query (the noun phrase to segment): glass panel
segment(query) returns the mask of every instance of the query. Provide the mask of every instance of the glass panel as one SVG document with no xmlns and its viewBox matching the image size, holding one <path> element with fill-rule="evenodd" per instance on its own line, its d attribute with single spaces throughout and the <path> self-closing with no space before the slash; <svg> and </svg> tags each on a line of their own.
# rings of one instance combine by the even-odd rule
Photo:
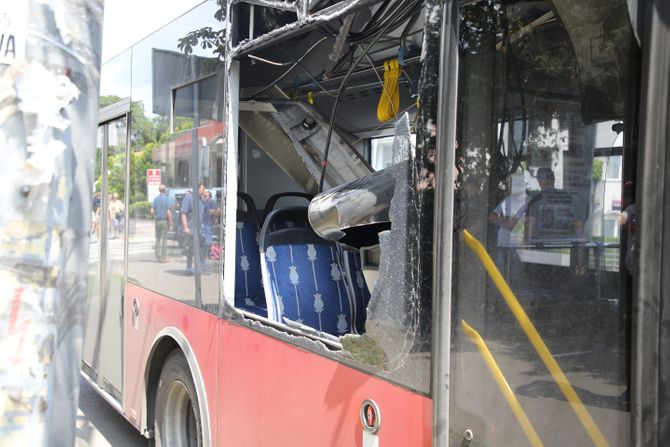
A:
<svg viewBox="0 0 670 447">
<path fill-rule="evenodd" d="M 593 188 L 592 237 L 596 240 L 603 243 L 603 252 L 599 259 L 595 259 L 595 256 L 591 255 L 589 261 L 592 265 L 599 260 L 606 271 L 619 271 L 620 243 L 620 216 L 622 211 L 622 167 L 623 157 L 619 156 L 597 157 L 593 159 L 593 174 L 592 179 L 594 183 Z M 605 150 L 609 152 L 610 148 Z"/>
<path fill-rule="evenodd" d="M 127 125 L 127 118 L 122 118 L 98 127 L 94 189 L 90 252 L 89 257 L 89 310 L 83 354 L 83 362 L 92 368 L 92 377 L 102 374 L 104 383 L 99 379 L 105 390 L 117 398 L 121 396 L 123 382 L 122 371 L 122 325 L 121 310 L 124 274 L 124 246 L 123 242 L 125 214 L 126 144 Z M 104 157 L 107 161 L 107 179 L 102 178 Z M 102 259 L 100 253 L 107 253 Z"/>
<path fill-rule="evenodd" d="M 101 109 L 117 102 L 122 99 L 128 98 L 131 94 L 131 50 L 129 49 L 104 63 L 101 70 L 100 91 L 100 102 L 99 106 Z"/>
<path fill-rule="evenodd" d="M 108 199 L 106 203 L 108 223 L 106 235 L 108 239 L 107 244 L 106 299 L 106 311 L 102 314 L 106 317 L 102 326 L 104 354 L 101 358 L 101 364 L 104 369 L 105 379 L 118 390 L 122 391 L 122 321 L 120 317 L 121 313 L 121 300 L 123 296 L 124 274 L 124 250 L 126 207 L 126 149 L 127 119 L 123 118 L 107 124 L 108 138 L 108 155 L 107 159 L 108 185 Z"/>
<path fill-rule="evenodd" d="M 607 177 L 606 175 L 607 180 L 621 180 L 621 168 L 622 156 L 610 156 L 612 157 L 607 157 L 605 162 Z"/>
<path fill-rule="evenodd" d="M 195 305 L 205 304 L 206 309 L 217 310 L 219 278 L 214 272 L 219 270 L 218 261 L 209 256 L 212 245 L 217 243 L 219 230 L 218 215 L 221 205 L 223 123 L 216 105 L 221 103 L 223 81 L 220 72 L 222 65 L 214 48 L 193 47 L 191 55 L 186 55 L 178 48 L 179 38 L 204 26 L 220 27 L 220 22 L 215 20 L 216 2 L 206 2 L 161 29 L 133 47 L 132 88 L 132 116 L 130 193 L 129 251 L 128 280 L 159 293 Z M 199 226 L 189 226 L 197 236 L 197 248 L 191 243 L 194 238 L 184 238 L 180 207 L 187 196 L 191 204 L 202 204 L 198 209 Z M 197 192 L 201 186 L 212 191 L 214 200 L 205 213 L 205 191 Z M 176 133 L 171 133 L 171 122 L 175 125 Z M 198 262 L 192 261 L 197 250 Z M 198 199 L 193 201 L 193 190 Z"/>
<path fill-rule="evenodd" d="M 101 299 L 101 273 L 100 269 L 101 235 L 105 234 L 107 228 L 106 205 L 103 199 L 103 186 L 102 182 L 104 126 L 99 126 L 97 132 L 95 167 L 94 194 L 92 201 L 92 222 L 89 253 L 88 305 L 88 316 L 86 322 L 86 328 L 83 346 L 82 359 L 85 364 L 92 368 L 97 374 L 99 367 L 99 358 L 96 351 L 100 341 L 100 334 L 98 330 Z M 90 375 L 95 378 L 94 374 Z"/>
<path fill-rule="evenodd" d="M 627 154 L 622 135 L 623 127 L 633 128 L 634 109 L 628 106 L 628 91 L 635 91 L 630 70 L 636 62 L 624 0 L 542 1 L 474 1 L 461 8 L 458 130 L 457 232 L 454 237 L 453 322 L 450 387 L 450 429 L 457 444 L 469 429 L 478 445 L 497 446 L 526 445 L 537 438 L 547 445 L 629 445 L 629 354 L 630 276 L 618 268 L 626 254 L 619 246 L 619 214 L 622 207 L 622 169 Z M 506 381 L 513 394 L 505 396 L 498 381 Z M 512 411 L 511 401 L 518 400 L 520 411 Z M 525 315 L 532 322 L 521 325 Z"/>
<path fill-rule="evenodd" d="M 176 129 L 183 129 L 195 127 L 194 122 L 196 119 L 202 122 L 216 120 L 219 115 L 219 99 L 216 95 L 218 90 L 216 83 L 218 78 L 214 75 L 198 82 L 176 89 L 174 93 L 174 120 Z M 197 103 L 197 107 L 193 105 Z"/>
<path fill-rule="evenodd" d="M 376 170 L 384 169 L 391 166 L 393 153 L 393 137 L 383 137 L 374 139 L 371 142 L 371 161 L 372 167 Z"/>
</svg>

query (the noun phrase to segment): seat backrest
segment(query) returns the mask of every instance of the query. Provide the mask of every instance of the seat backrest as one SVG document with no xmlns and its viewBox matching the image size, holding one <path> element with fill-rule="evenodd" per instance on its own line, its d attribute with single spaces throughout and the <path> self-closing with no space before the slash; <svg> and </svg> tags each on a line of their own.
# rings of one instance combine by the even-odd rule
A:
<svg viewBox="0 0 670 447">
<path fill-rule="evenodd" d="M 284 192 L 275 194 L 268 198 L 266 202 L 260 222 L 263 223 L 266 219 L 269 214 L 273 211 L 276 204 L 280 199 L 290 197 L 304 199 L 308 205 L 311 200 L 315 197 L 311 194 L 302 192 Z M 281 220 L 274 225 L 281 226 Z M 281 207 L 285 209 L 290 207 Z M 288 226 L 283 226 L 284 229 Z M 280 229 L 278 226 L 276 229 Z"/>
<path fill-rule="evenodd" d="M 364 277 L 361 266 L 360 252 L 356 250 L 343 248 L 341 246 L 340 251 L 344 276 L 350 290 L 350 294 L 354 304 L 352 308 L 354 312 L 353 319 L 355 332 L 361 334 L 365 332 L 366 311 L 371 295 Z"/>
<path fill-rule="evenodd" d="M 261 232 L 261 266 L 269 319 L 285 323 L 293 322 L 310 327 L 317 331 L 333 335 L 342 335 L 356 331 L 358 324 L 356 316 L 356 300 L 346 280 L 339 249 L 335 243 L 321 239 L 308 225 L 306 207 L 292 207 L 275 210 L 267 216 Z M 305 224 L 305 228 L 297 227 L 274 230 L 275 224 L 284 221 L 297 221 Z"/>
<path fill-rule="evenodd" d="M 238 209 L 236 221 L 236 262 L 235 285 L 235 307 L 263 316 L 267 316 L 266 302 L 264 294 L 260 262 L 259 245 L 259 235 L 260 231 L 255 206 L 252 198 L 245 193 L 238 193 L 238 198 L 246 203 L 246 211 Z"/>
</svg>

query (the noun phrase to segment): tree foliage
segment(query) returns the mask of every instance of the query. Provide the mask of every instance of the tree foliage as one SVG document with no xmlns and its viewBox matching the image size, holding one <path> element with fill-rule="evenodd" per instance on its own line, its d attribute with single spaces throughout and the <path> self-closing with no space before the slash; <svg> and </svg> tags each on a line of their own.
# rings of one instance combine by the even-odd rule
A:
<svg viewBox="0 0 670 447">
<path fill-rule="evenodd" d="M 218 54 L 220 59 L 223 59 L 225 50 L 225 28 L 223 25 L 220 29 L 215 30 L 210 27 L 205 27 L 190 32 L 184 37 L 179 39 L 178 48 L 187 55 L 191 54 L 194 47 L 200 45 L 202 49 L 214 48 L 214 52 Z M 226 6 L 224 0 L 217 0 L 218 8 L 214 16 L 219 22 L 223 22 L 225 18 L 225 10 Z"/>
<path fill-rule="evenodd" d="M 165 143 L 169 140 L 169 122 L 166 116 L 157 115 L 150 119 L 145 114 L 143 101 L 131 101 L 131 115 L 130 138 L 131 142 L 129 179 L 131 196 L 130 203 L 138 202 L 147 200 L 146 181 L 146 170 L 155 167 L 152 158 L 154 149 Z M 117 151 L 111 150 L 108 159 L 108 189 L 110 193 L 116 193 L 120 196 L 124 196 L 125 186 L 124 176 L 126 160 L 125 151 Z M 100 97 L 100 108 L 117 103 L 122 98 L 112 95 Z M 97 172 L 98 177 L 96 184 L 101 185 L 100 172 Z"/>
</svg>

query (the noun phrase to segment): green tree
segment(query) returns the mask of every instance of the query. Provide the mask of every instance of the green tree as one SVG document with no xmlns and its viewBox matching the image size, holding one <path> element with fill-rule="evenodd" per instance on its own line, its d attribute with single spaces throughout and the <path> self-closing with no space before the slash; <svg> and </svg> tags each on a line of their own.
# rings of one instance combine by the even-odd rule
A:
<svg viewBox="0 0 670 447">
<path fill-rule="evenodd" d="M 129 179 L 131 196 L 130 203 L 147 200 L 146 181 L 146 170 L 154 167 L 152 159 L 154 149 L 165 143 L 169 140 L 169 121 L 167 117 L 158 115 L 151 118 L 146 116 L 143 101 L 131 101 L 131 114 L 130 137 L 131 142 Z M 125 186 L 123 174 L 125 170 L 126 158 L 125 153 L 121 152 L 115 155 L 111 155 L 108 160 L 109 184 L 109 191 L 121 194 Z M 100 109 L 118 102 L 123 98 L 114 95 L 100 96 Z M 97 183 L 101 184 L 99 171 Z"/>
<path fill-rule="evenodd" d="M 592 173 L 592 179 L 595 183 L 602 180 L 603 168 L 603 161 L 597 158 L 593 160 Z"/>
</svg>

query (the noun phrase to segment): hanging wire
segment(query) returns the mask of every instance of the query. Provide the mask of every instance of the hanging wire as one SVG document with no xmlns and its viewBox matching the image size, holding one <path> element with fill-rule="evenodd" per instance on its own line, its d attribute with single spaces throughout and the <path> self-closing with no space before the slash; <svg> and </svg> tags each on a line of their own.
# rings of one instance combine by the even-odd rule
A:
<svg viewBox="0 0 670 447">
<path fill-rule="evenodd" d="M 324 87 L 306 67 L 301 62 L 297 61 L 298 65 L 310 78 L 325 94 L 331 97 L 335 96 L 326 89 Z"/>
<path fill-rule="evenodd" d="M 292 71 L 298 64 L 300 62 L 315 48 L 325 40 L 329 38 L 325 35 L 315 43 L 299 58 L 281 75 L 273 81 L 260 91 L 251 96 L 249 99 L 252 100 L 256 99 L 267 92 L 271 89 L 280 81 Z"/>
<path fill-rule="evenodd" d="M 291 64 L 291 62 L 286 62 L 282 63 L 273 61 L 253 55 L 254 54 L 249 54 L 248 57 L 253 60 L 259 61 L 264 63 L 276 66 L 285 66 Z"/>
<path fill-rule="evenodd" d="M 343 79 L 337 93 L 331 114 L 327 136 L 325 144 L 324 155 L 322 162 L 321 174 L 319 184 L 319 192 L 323 192 L 323 185 L 327 167 L 327 163 L 330 147 L 330 143 L 336 115 L 342 93 L 355 69 L 369 51 L 377 42 L 381 38 L 384 33 L 390 29 L 392 23 L 388 23 L 370 43 L 350 67 L 347 73 Z"/>
</svg>

